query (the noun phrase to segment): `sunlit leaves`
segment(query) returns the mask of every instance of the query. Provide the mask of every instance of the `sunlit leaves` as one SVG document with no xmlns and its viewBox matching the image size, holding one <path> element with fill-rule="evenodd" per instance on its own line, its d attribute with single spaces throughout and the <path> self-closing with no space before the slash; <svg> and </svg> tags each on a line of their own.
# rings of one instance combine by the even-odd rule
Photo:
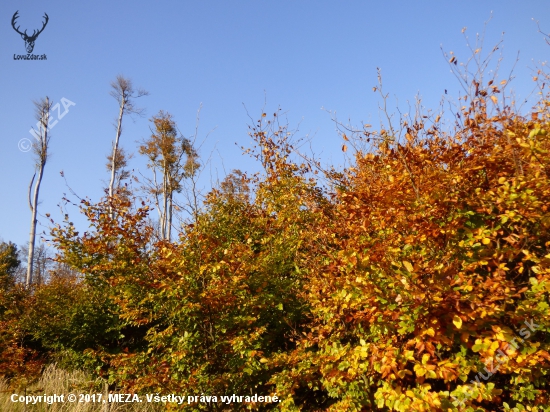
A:
<svg viewBox="0 0 550 412">
<path fill-rule="evenodd" d="M 112 379 L 131 390 L 197 393 L 276 393 L 282 397 L 281 410 L 459 410 L 459 400 L 472 410 L 487 411 L 497 410 L 505 399 L 535 408 L 547 401 L 549 367 L 550 205 L 548 103 L 529 120 L 506 109 L 489 116 L 487 105 L 498 101 L 493 81 L 474 82 L 474 99 L 459 109 L 464 116 L 452 133 L 441 130 L 445 114 L 425 115 L 393 132 L 388 127 L 373 135 L 383 139 L 369 151 L 352 152 L 354 136 L 344 135 L 343 151 L 354 156 L 348 169 L 323 173 L 333 189 L 323 189 L 312 170 L 321 169 L 315 162 L 293 162 L 294 149 L 287 129 L 262 116 L 249 132 L 256 146 L 247 151 L 260 161 L 264 172 L 253 177 L 236 170 L 208 195 L 203 207 L 176 242 L 152 242 L 146 207 L 136 208 L 126 200 L 113 199 L 111 205 L 84 203 L 82 207 L 92 226 L 91 232 L 79 236 L 70 223 L 55 230 L 62 260 L 83 272 L 89 285 L 108 294 L 112 315 L 134 334 L 123 352 L 96 349 L 108 363 Z M 466 386 L 503 352 L 509 356 L 488 382 L 469 390 Z M 523 346 L 514 352 L 506 344 L 522 333 Z M 525 333 L 525 320 L 533 320 L 541 328 Z M 116 211 L 114 219 L 107 212 L 109 207 Z"/>
</svg>

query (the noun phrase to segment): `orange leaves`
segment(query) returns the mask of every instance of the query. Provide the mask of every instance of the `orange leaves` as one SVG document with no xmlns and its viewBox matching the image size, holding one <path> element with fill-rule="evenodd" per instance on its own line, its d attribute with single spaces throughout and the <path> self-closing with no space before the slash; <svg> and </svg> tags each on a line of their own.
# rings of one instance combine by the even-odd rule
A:
<svg viewBox="0 0 550 412">
<path fill-rule="evenodd" d="M 520 145 L 542 137 L 540 148 L 548 148 L 548 141 L 541 125 L 526 126 L 500 117 L 489 118 L 477 107 L 463 109 L 470 115 L 458 139 L 424 137 L 412 128 L 405 131 L 406 145 L 389 144 L 377 151 L 360 155 L 342 190 L 337 192 L 337 214 L 326 226 L 328 232 L 323 243 L 332 247 L 317 250 L 320 260 L 311 260 L 311 274 L 330 272 L 330 276 L 311 277 L 307 294 L 314 317 L 312 328 L 318 331 L 319 352 L 330 349 L 323 342 L 338 335 L 338 341 L 355 341 L 366 329 L 372 333 L 357 352 L 374 354 L 390 345 L 398 352 L 408 350 L 406 337 L 414 341 L 414 356 L 405 360 L 385 352 L 382 357 L 371 355 L 372 379 L 390 382 L 402 390 L 406 387 L 419 388 L 429 382 L 455 384 L 460 376 L 464 380 L 477 361 L 478 347 L 474 341 L 483 337 L 489 325 L 502 325 L 502 317 L 511 315 L 510 306 L 526 308 L 522 303 L 527 291 L 516 283 L 526 279 L 524 266 L 508 267 L 506 262 L 518 260 L 519 247 L 525 239 L 546 248 L 532 231 L 531 223 L 544 233 L 543 204 L 550 202 L 550 184 Z M 517 143 L 501 130 L 523 130 L 521 142 Z M 498 101 L 489 91 L 498 92 L 490 82 L 488 91 L 478 90 L 497 105 Z M 353 363 L 351 356 L 340 352 L 338 364 Z M 538 275 L 538 265 L 530 264 L 530 272 Z M 344 382 L 330 385 L 344 391 L 346 383 Z M 436 390 L 426 389 L 430 395 L 440 396 Z M 546 168 L 549 160 L 539 158 Z M 521 220 L 518 213 L 531 221 Z M 319 354 L 317 362 L 325 362 Z M 384 394 L 391 397 L 389 388 Z"/>
<path fill-rule="evenodd" d="M 449 410 L 448 396 L 479 367 L 481 357 L 498 354 L 514 332 L 505 325 L 522 322 L 523 316 L 549 327 L 547 294 L 550 289 L 548 209 L 550 202 L 549 161 L 548 109 L 538 109 L 535 117 L 498 113 L 490 118 L 486 105 L 497 102 L 495 85 L 479 81 L 473 85 L 479 95 L 461 109 L 466 118 L 457 118 L 455 136 L 444 133 L 442 117 L 431 112 L 374 136 L 383 137 L 380 147 L 357 153 L 350 168 L 323 172 L 335 191 L 327 190 L 311 171 L 320 165 L 292 162 L 293 149 L 287 131 L 261 119 L 250 133 L 258 146 L 250 152 L 262 163 L 266 175 L 250 178 L 237 170 L 208 196 L 203 208 L 178 241 L 152 243 L 144 209 L 135 210 L 126 202 L 113 199 L 116 218 L 111 220 L 106 206 L 85 206 L 94 231 L 80 238 L 70 226 L 57 231 L 66 260 L 94 279 L 107 279 L 121 322 L 142 328 L 147 337 L 122 357 L 116 355 L 112 364 L 122 376 L 131 372 L 134 384 L 190 393 L 211 390 L 242 392 L 251 390 L 278 391 L 288 403 L 303 402 L 304 409 L 323 404 L 328 392 L 334 399 L 333 410 L 373 410 L 377 406 L 398 410 Z M 524 389 L 512 380 L 546 373 L 549 345 L 537 331 L 533 336 L 532 353 L 511 364 L 504 377 L 493 375 L 492 381 L 507 398 Z M 353 137 L 343 134 L 342 151 L 346 152 Z M 501 405 L 484 398 L 486 410 L 495 410 Z"/>
</svg>

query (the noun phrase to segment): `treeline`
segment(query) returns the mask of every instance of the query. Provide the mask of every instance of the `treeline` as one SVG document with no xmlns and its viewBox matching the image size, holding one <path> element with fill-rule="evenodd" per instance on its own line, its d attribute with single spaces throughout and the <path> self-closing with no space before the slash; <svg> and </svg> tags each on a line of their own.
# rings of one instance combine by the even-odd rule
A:
<svg viewBox="0 0 550 412">
<path fill-rule="evenodd" d="M 265 114 L 250 129 L 255 145 L 250 151 L 263 166 L 265 174 L 232 173 L 210 193 L 173 240 L 165 224 L 155 227 L 150 222 L 151 206 L 129 193 L 116 190 L 97 204 L 83 199 L 79 205 L 91 228 L 80 234 L 68 218 L 52 230 L 58 265 L 67 271 L 51 269 L 49 282 L 25 289 L 10 276 L 18 265 L 11 244 L 1 248 L 0 337 L 0 374 L 15 384 L 34 379 L 46 363 L 55 361 L 67 368 L 81 368 L 105 379 L 113 387 L 124 392 L 199 395 L 277 395 L 282 401 L 276 405 L 254 404 L 231 405 L 231 410 L 344 411 L 394 410 L 399 411 L 515 410 L 549 411 L 550 335 L 550 98 L 541 72 L 539 81 L 540 102 L 524 116 L 500 97 L 507 84 L 480 76 L 468 82 L 452 127 L 445 126 L 443 113 L 417 111 L 375 132 L 368 124 L 362 130 L 345 132 L 343 150 L 352 154 L 349 168 L 330 168 L 304 156 L 298 158 L 286 128 L 279 126 L 277 112 L 272 117 Z M 187 146 L 188 167 L 177 176 L 184 178 L 195 167 L 192 149 Z M 227 406 L 197 404 L 183 410 L 227 410 Z M 161 197 L 166 221 L 171 200 L 160 192 L 150 192 Z M 177 192 L 179 182 L 168 175 L 164 184 Z M 159 116 L 160 127 L 169 126 L 170 118 Z M 154 145 L 143 149 L 155 161 Z"/>
</svg>

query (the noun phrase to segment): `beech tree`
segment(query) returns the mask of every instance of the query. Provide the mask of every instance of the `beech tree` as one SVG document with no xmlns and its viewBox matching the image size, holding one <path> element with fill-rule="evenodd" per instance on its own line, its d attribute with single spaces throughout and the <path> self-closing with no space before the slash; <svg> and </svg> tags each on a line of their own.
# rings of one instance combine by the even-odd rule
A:
<svg viewBox="0 0 550 412">
<path fill-rule="evenodd" d="M 504 89 L 510 80 L 479 77 L 480 71 L 456 64 L 475 77 L 466 84 L 458 113 L 426 111 L 418 101 L 417 110 L 397 119 L 389 114 L 378 131 L 368 124 L 358 130 L 344 129 L 342 150 L 350 155 L 349 166 L 321 168 L 321 163 L 298 153 L 287 127 L 279 127 L 276 112 L 270 120 L 265 112 L 249 131 L 254 145 L 247 150 L 264 168 L 253 175 L 235 170 L 205 197 L 176 241 L 154 239 L 149 206 L 117 193 L 95 204 L 83 198 L 79 207 L 89 224 L 86 232 L 78 232 L 68 216 L 51 231 L 63 277 L 53 272 L 47 283 L 30 291 L 16 285 L 7 291 L 0 288 L 0 378 L 14 380 L 39 374 L 44 361 L 63 358 L 105 380 L 118 393 L 190 394 L 184 405 L 166 404 L 167 409 L 190 411 L 375 411 L 475 412 L 510 411 L 550 412 L 550 156 L 550 93 L 545 87 L 550 77 L 539 71 L 540 102 L 525 114 L 506 104 Z M 142 147 L 159 177 L 154 189 L 168 230 L 171 195 L 187 183 L 186 177 L 196 170 L 196 155 L 178 133 L 172 117 L 162 111 L 152 120 L 156 127 Z M 219 398 L 223 394 L 277 396 L 275 403 L 248 401 L 229 403 Z M 6 255 L 0 246 L 0 271 L 16 266 L 12 247 Z M 195 394 L 205 395 L 207 402 L 188 399 Z M 385 113 L 387 95 L 379 86 Z"/>
<path fill-rule="evenodd" d="M 198 156 L 192 145 L 191 141 L 178 133 L 176 124 L 171 114 L 161 110 L 157 115 L 152 117 L 151 121 L 155 126 L 149 139 L 144 140 L 138 151 L 149 159 L 148 167 L 152 170 L 153 176 L 148 182 L 147 192 L 153 195 L 159 213 L 160 233 L 161 239 L 171 240 L 171 231 L 174 206 L 174 193 L 182 191 L 181 180 L 193 176 L 199 167 L 197 160 Z"/>
<path fill-rule="evenodd" d="M 34 102 L 36 117 L 38 121 L 38 128 L 35 132 L 36 139 L 33 144 L 33 151 L 36 155 L 35 172 L 31 180 L 28 191 L 29 205 L 32 214 L 30 235 L 28 251 L 26 286 L 30 287 L 32 280 L 34 260 L 35 243 L 37 220 L 37 209 L 40 186 L 42 181 L 44 171 L 48 157 L 48 150 L 50 138 L 48 127 L 50 112 L 52 105 L 47 96 L 46 98 Z M 33 187 L 34 182 L 34 192 L 32 192 Z"/>
<path fill-rule="evenodd" d="M 116 135 L 113 144 L 112 153 L 107 157 L 110 164 L 110 180 L 108 189 L 109 197 L 112 197 L 114 193 L 115 182 L 117 181 L 117 174 L 119 185 L 124 173 L 124 168 L 126 165 L 127 157 L 119 147 L 119 143 L 122 130 L 122 121 L 124 116 L 133 114 L 142 115 L 145 109 L 135 107 L 133 99 L 148 95 L 149 93 L 142 89 L 135 90 L 131 80 L 119 74 L 111 84 L 112 92 L 109 94 L 116 99 L 119 105 L 119 113 L 116 122 Z"/>
<path fill-rule="evenodd" d="M 339 183 L 331 193 L 321 190 L 310 166 L 292 162 L 292 146 L 281 131 L 267 132 L 258 127 L 252 133 L 266 174 L 249 178 L 235 173 L 209 194 L 194 224 L 186 226 L 178 242 L 150 242 L 152 229 L 147 226 L 148 206 L 139 207 L 115 196 L 112 203 L 81 203 L 92 230 L 79 235 L 69 223 L 53 233 L 63 261 L 82 273 L 91 286 L 106 284 L 101 290 L 111 301 L 106 317 L 120 319 L 123 352 L 98 347 L 86 352 L 104 360 L 112 381 L 128 392 L 277 394 L 281 402 L 276 405 L 236 404 L 231 410 L 335 411 L 495 411 L 503 406 L 505 410 L 547 412 L 550 365 L 550 238 L 549 233 L 550 171 L 550 95 L 526 118 L 504 108 L 499 115 L 490 115 L 498 91 L 486 82 L 460 112 L 465 124 L 447 133 L 437 117 L 417 119 L 394 127 L 405 139 L 382 140 L 388 130 L 373 131 L 367 125 L 362 135 L 348 136 L 349 142 L 369 139 L 388 143 L 355 153 L 352 166 L 333 176 Z M 193 404 L 185 410 L 215 410 L 215 405 Z M 107 213 L 109 207 L 116 211 L 116 219 Z"/>
</svg>

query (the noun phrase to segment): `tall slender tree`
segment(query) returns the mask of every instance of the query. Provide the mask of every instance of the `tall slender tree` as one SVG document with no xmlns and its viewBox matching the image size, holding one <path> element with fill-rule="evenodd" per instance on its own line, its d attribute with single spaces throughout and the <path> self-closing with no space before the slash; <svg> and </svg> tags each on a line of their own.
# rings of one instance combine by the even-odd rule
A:
<svg viewBox="0 0 550 412">
<path fill-rule="evenodd" d="M 153 178 L 148 180 L 149 184 L 146 189 L 154 197 L 159 213 L 160 238 L 170 241 L 174 204 L 174 193 L 182 190 L 181 180 L 194 175 L 200 166 L 197 160 L 198 156 L 190 140 L 178 134 L 177 126 L 171 114 L 161 110 L 158 114 L 150 119 L 154 126 L 150 138 L 142 142 L 138 152 L 148 157 L 149 161 L 148 167 L 153 171 Z"/>
<path fill-rule="evenodd" d="M 40 187 L 48 157 L 49 142 L 51 137 L 48 128 L 50 112 L 52 105 L 48 97 L 44 98 L 34 102 L 36 119 L 38 120 L 37 127 L 39 128 L 35 132 L 36 139 L 33 144 L 33 151 L 36 155 L 35 172 L 30 183 L 28 193 L 29 206 L 32 214 L 30 235 L 28 251 L 28 256 L 26 280 L 26 286 L 30 287 L 32 283 L 34 257 L 37 219 L 37 210 Z M 33 189 L 33 182 L 34 184 L 34 192 Z"/>
<path fill-rule="evenodd" d="M 133 84 L 131 80 L 119 74 L 111 84 L 112 89 L 110 93 L 117 101 L 119 105 L 119 113 L 116 122 L 116 135 L 113 144 L 112 153 L 107 157 L 110 164 L 110 180 L 108 189 L 109 197 L 112 197 L 114 193 L 115 183 L 117 180 L 117 175 L 124 173 L 123 168 L 127 160 L 119 146 L 120 137 L 122 132 L 122 120 L 125 115 L 129 115 L 136 114 L 141 116 L 144 112 L 144 108 L 138 108 L 134 106 L 134 99 L 150 94 L 142 89 L 134 90 Z M 122 180 L 119 177 L 118 182 Z"/>
</svg>

